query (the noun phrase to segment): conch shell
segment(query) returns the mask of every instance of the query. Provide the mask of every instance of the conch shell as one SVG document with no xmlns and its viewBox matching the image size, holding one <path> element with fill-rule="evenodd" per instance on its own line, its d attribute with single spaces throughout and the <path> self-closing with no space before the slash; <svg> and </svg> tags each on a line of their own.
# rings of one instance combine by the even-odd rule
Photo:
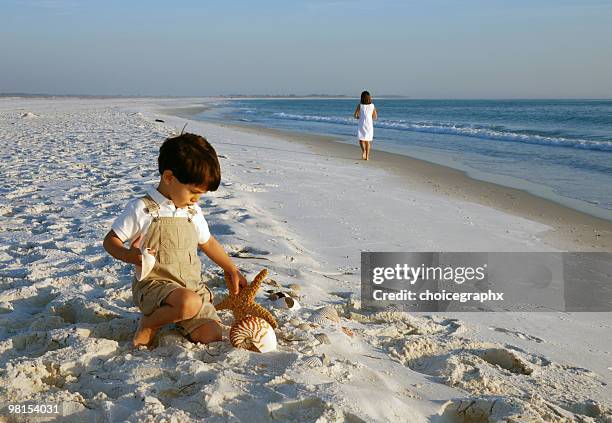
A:
<svg viewBox="0 0 612 423">
<path fill-rule="evenodd" d="M 260 317 L 252 316 L 248 316 L 232 325 L 229 336 L 231 344 L 235 347 L 263 353 L 276 350 L 277 346 L 277 339 L 273 328 L 266 320 Z"/>
</svg>

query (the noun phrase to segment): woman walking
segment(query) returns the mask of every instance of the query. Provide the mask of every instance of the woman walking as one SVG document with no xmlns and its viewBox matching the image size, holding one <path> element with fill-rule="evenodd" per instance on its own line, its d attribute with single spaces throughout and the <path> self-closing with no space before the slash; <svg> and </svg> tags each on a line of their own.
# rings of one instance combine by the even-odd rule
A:
<svg viewBox="0 0 612 423">
<path fill-rule="evenodd" d="M 362 160 L 369 160 L 371 145 L 373 138 L 373 120 L 377 120 L 377 111 L 372 101 L 370 93 L 364 90 L 361 94 L 360 104 L 358 104 L 354 113 L 355 119 L 359 119 L 358 130 L 358 137 L 362 153 Z"/>
</svg>

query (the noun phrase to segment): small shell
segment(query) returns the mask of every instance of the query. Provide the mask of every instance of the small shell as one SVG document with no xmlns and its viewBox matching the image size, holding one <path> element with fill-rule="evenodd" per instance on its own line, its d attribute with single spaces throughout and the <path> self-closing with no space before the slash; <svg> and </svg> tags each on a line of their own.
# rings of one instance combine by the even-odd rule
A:
<svg viewBox="0 0 612 423">
<path fill-rule="evenodd" d="M 318 334 L 314 334 L 314 338 L 320 342 L 322 344 L 331 344 L 331 342 L 328 336 L 324 333 L 316 333 Z"/>
<path fill-rule="evenodd" d="M 321 359 L 317 356 L 309 356 L 311 357 L 306 357 L 303 362 L 305 367 L 319 367 L 323 366 L 323 363 Z"/>
<path fill-rule="evenodd" d="M 315 353 L 315 345 L 312 345 L 312 342 L 311 345 L 307 345 L 301 349 L 301 351 L 304 355 L 309 356 L 314 355 Z M 312 340 L 313 342 L 315 341 L 313 340 Z"/>
<path fill-rule="evenodd" d="M 242 348 L 258 352 L 267 352 L 276 350 L 277 346 L 276 336 L 273 329 L 267 321 L 259 317 L 252 316 L 248 316 L 233 324 L 230 330 L 230 340 L 233 346 L 237 348 Z"/>
<path fill-rule="evenodd" d="M 294 326 L 296 327 L 300 325 L 300 320 L 295 318 L 293 318 L 289 320 L 289 323 Z"/>
<path fill-rule="evenodd" d="M 268 294 L 268 299 L 275 301 L 280 298 L 288 297 L 288 294 L 278 291 L 272 291 L 272 292 Z"/>
<path fill-rule="evenodd" d="M 310 330 L 311 328 L 311 326 L 307 323 L 302 323 L 297 326 L 299 330 Z"/>
<path fill-rule="evenodd" d="M 273 279 L 270 278 L 266 280 L 266 283 L 272 286 L 279 287 L 280 287 L 280 284 L 278 282 Z"/>
<path fill-rule="evenodd" d="M 299 303 L 294 299 L 290 297 L 281 297 L 274 301 L 273 303 L 275 307 L 280 308 L 287 309 L 293 311 L 297 310 L 301 307 Z"/>
<path fill-rule="evenodd" d="M 330 365 L 331 361 L 330 357 L 326 354 L 324 353 L 322 356 L 322 362 L 324 366 Z"/>
<path fill-rule="evenodd" d="M 317 310 L 311 315 L 310 320 L 315 323 L 320 324 L 328 323 L 330 321 L 337 323 L 340 321 L 339 316 L 335 308 L 331 306 L 326 306 Z"/>
<path fill-rule="evenodd" d="M 298 292 L 294 291 L 290 291 L 289 290 L 288 295 L 293 298 L 300 299 L 301 297 Z"/>
<path fill-rule="evenodd" d="M 288 288 L 293 291 L 298 292 L 301 290 L 301 286 L 298 284 L 293 283 L 293 284 L 288 285 Z"/>
<path fill-rule="evenodd" d="M 347 336 L 352 337 L 354 336 L 354 333 L 350 328 L 346 327 L 341 327 L 341 329 Z"/>
<path fill-rule="evenodd" d="M 9 313 L 13 311 L 14 309 L 13 305 L 9 302 L 7 301 L 4 301 L 0 302 L 0 314 L 3 313 Z"/>
</svg>

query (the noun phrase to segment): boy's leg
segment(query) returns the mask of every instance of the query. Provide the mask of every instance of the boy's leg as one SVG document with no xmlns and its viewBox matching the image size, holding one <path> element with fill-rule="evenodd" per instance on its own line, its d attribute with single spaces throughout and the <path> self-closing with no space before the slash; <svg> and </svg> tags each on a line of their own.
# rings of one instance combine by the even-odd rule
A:
<svg viewBox="0 0 612 423">
<path fill-rule="evenodd" d="M 214 342 L 222 340 L 222 330 L 221 326 L 218 321 L 213 320 L 209 320 L 204 323 L 195 329 L 189 334 L 189 338 L 194 342 L 207 343 Z"/>
<path fill-rule="evenodd" d="M 182 328 L 192 342 L 208 343 L 222 340 L 222 328 L 220 324 L 220 319 L 213 304 L 213 294 L 204 283 L 203 284 L 196 287 L 195 291 L 202 301 L 200 310 L 195 316 L 187 320 L 177 323 L 178 326 Z"/>
<path fill-rule="evenodd" d="M 200 296 L 192 291 L 185 288 L 176 288 L 169 293 L 163 302 L 162 305 L 150 314 L 142 317 L 137 330 L 134 336 L 133 343 L 134 346 L 149 345 L 153 340 L 158 330 L 166 324 L 179 322 L 188 319 L 192 318 L 197 315 L 202 306 L 202 300 Z"/>
</svg>

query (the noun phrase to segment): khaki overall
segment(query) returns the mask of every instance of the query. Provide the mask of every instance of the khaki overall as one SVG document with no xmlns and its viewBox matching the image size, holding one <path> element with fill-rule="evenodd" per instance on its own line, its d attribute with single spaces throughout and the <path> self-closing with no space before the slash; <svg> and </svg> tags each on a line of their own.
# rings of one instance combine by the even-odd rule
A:
<svg viewBox="0 0 612 423">
<path fill-rule="evenodd" d="M 159 217 L 159 206 L 150 196 L 146 195 L 141 199 L 145 202 L 146 210 L 154 218 L 143 240 L 144 246 L 155 250 L 156 262 L 153 269 L 143 280 L 139 281 L 135 278 L 132 284 L 133 301 L 144 315 L 149 315 L 162 305 L 169 294 L 177 288 L 186 288 L 198 294 L 202 299 L 202 306 L 198 314 L 190 319 L 175 323 L 188 335 L 195 329 L 210 320 L 220 321 L 213 304 L 213 294 L 201 280 L 201 263 L 197 253 L 198 243 L 196 229 L 190 218 L 197 212 L 189 207 L 190 217 Z"/>
</svg>

